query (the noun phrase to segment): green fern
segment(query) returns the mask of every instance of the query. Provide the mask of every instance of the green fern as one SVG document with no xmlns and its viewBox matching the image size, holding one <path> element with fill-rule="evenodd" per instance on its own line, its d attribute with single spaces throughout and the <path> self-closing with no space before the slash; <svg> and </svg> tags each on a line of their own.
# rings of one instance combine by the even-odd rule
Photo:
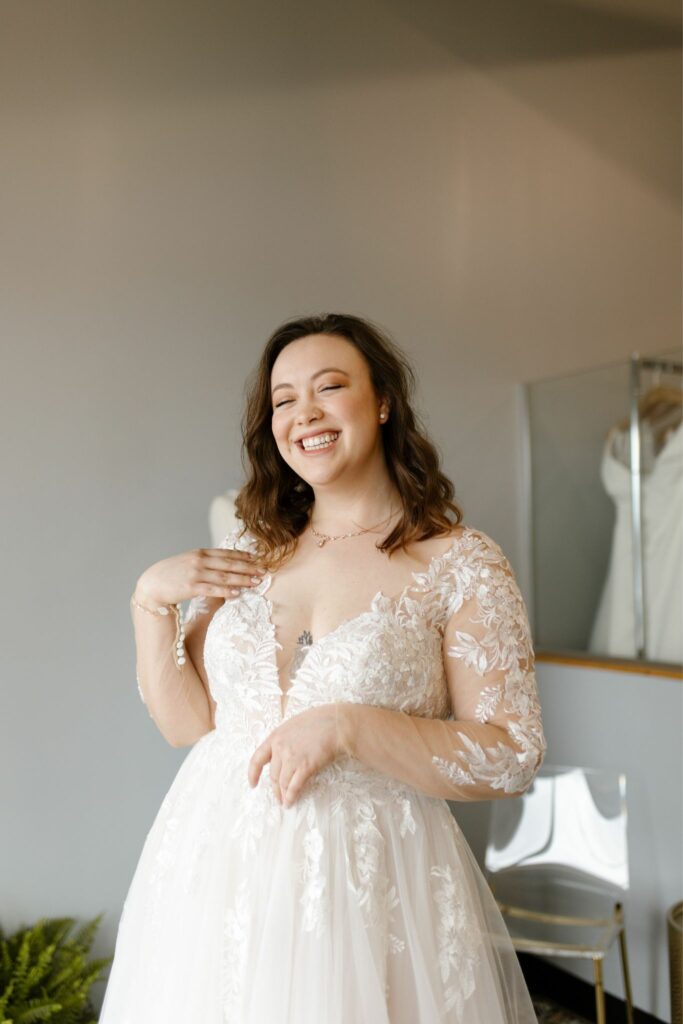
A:
<svg viewBox="0 0 683 1024">
<path fill-rule="evenodd" d="M 0 926 L 0 1024 L 34 1024 L 45 1020 L 53 1024 L 97 1024 L 96 1015 L 88 996 L 91 985 L 103 979 L 102 970 L 111 964 L 113 957 L 88 960 L 88 955 L 103 913 L 79 926 L 71 937 L 66 937 L 77 922 L 72 918 L 41 919 L 31 928 L 24 927 L 11 936 L 6 936 Z"/>
</svg>

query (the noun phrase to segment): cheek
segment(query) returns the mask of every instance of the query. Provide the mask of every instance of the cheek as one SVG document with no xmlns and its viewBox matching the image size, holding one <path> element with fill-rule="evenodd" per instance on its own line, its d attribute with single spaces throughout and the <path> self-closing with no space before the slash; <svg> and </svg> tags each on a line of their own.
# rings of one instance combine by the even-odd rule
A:
<svg viewBox="0 0 683 1024">
<path fill-rule="evenodd" d="M 275 440 L 279 445 L 286 444 L 289 433 L 288 427 L 281 415 L 276 414 L 271 417 L 271 429 Z"/>
<path fill-rule="evenodd" d="M 275 444 L 283 458 L 287 460 L 291 459 L 295 445 L 290 444 L 289 438 L 292 436 L 293 430 L 291 423 L 285 421 L 285 417 L 279 417 L 277 416 L 272 419 L 271 428 Z"/>
<path fill-rule="evenodd" d="M 368 405 L 367 401 L 357 394 L 353 395 L 347 393 L 345 394 L 340 394 L 334 410 L 340 418 L 352 424 L 362 421 L 368 414 Z"/>
</svg>

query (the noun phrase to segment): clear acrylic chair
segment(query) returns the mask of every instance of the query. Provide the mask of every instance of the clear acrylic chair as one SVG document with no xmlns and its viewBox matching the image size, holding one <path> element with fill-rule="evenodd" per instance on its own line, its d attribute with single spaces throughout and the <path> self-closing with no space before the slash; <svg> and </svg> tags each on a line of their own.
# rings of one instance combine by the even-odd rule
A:
<svg viewBox="0 0 683 1024">
<path fill-rule="evenodd" d="M 527 791 L 516 799 L 493 801 L 484 870 L 516 950 L 544 956 L 591 959 L 593 963 L 597 1024 L 606 1023 L 602 961 L 611 947 L 618 939 L 625 994 L 627 1022 L 634 1024 L 623 903 L 629 888 L 627 832 L 626 783 L 625 774 L 575 766 L 558 766 L 544 763 Z"/>
</svg>

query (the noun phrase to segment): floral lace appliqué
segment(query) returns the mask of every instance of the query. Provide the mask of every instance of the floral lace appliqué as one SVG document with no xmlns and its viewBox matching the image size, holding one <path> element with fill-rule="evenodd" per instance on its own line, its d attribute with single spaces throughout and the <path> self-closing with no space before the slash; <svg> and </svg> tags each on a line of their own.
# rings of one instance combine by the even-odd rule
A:
<svg viewBox="0 0 683 1024">
<path fill-rule="evenodd" d="M 465 750 L 454 750 L 455 761 L 434 755 L 432 761 L 444 776 L 458 786 L 482 784 L 509 793 L 521 793 L 528 787 L 542 762 L 546 748 L 535 676 L 533 647 L 525 605 L 508 561 L 496 543 L 486 536 L 470 531 L 452 555 L 439 587 L 445 595 L 445 616 L 458 615 L 458 624 L 467 610 L 473 633 L 460 628 L 455 630 L 455 642 L 448 646 L 448 656 L 462 661 L 465 667 L 483 679 L 493 672 L 504 672 L 503 680 L 482 686 L 474 713 L 475 720 L 483 724 L 492 719 L 502 702 L 506 730 L 521 752 L 501 740 L 494 746 L 483 747 L 462 732 L 458 734 Z"/>
<path fill-rule="evenodd" d="M 450 864 L 432 866 L 430 875 L 441 883 L 434 889 L 434 900 L 439 914 L 438 939 L 438 955 L 441 978 L 444 985 L 445 1013 L 455 1009 L 456 1019 L 460 1019 L 466 1001 L 473 993 L 475 986 L 475 969 L 480 959 L 481 939 L 477 924 L 467 912 L 464 895 L 459 894 Z"/>
<path fill-rule="evenodd" d="M 247 960 L 247 951 L 249 936 L 251 915 L 249 890 L 246 878 L 243 878 L 237 887 L 233 904 L 226 914 L 223 937 L 222 984 L 223 1016 L 224 1024 L 234 1024 L 239 1019 L 243 994 L 243 983 Z"/>
</svg>

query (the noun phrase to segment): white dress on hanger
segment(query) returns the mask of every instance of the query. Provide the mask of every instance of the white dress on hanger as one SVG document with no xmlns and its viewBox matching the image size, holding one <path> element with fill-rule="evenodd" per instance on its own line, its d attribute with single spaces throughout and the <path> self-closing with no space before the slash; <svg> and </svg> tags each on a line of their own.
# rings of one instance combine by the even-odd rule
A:
<svg viewBox="0 0 683 1024">
<path fill-rule="evenodd" d="M 396 598 L 377 592 L 370 607 L 310 644 L 287 692 L 284 712 L 276 659 L 277 641 L 268 591 L 272 573 L 215 611 L 206 634 L 204 661 L 216 707 L 216 728 L 196 741 L 178 772 L 149 832 L 124 904 L 99 1024 L 538 1024 L 505 920 L 446 800 L 478 800 L 517 794 L 529 786 L 546 750 L 535 680 L 533 651 L 525 607 L 506 557 L 489 536 L 466 527 Z M 403 735 L 377 733 L 376 742 L 386 761 L 386 775 L 344 754 L 312 777 L 288 809 L 274 797 L 267 763 L 255 788 L 248 784 L 247 765 L 254 750 L 282 720 L 330 702 L 354 702 L 395 710 Z M 236 527 L 220 546 L 253 551 L 254 538 Z M 394 768 L 412 781 L 398 781 Z"/>
<path fill-rule="evenodd" d="M 683 661 L 683 422 L 670 433 L 659 452 L 655 452 L 652 428 L 646 419 L 641 424 L 641 466 L 644 607 L 645 611 L 645 657 L 651 660 L 679 663 Z M 601 479 L 615 506 L 615 520 L 608 568 L 589 642 L 589 651 L 614 656 L 636 657 L 629 432 L 614 427 L 608 435 L 601 464 Z"/>
</svg>

